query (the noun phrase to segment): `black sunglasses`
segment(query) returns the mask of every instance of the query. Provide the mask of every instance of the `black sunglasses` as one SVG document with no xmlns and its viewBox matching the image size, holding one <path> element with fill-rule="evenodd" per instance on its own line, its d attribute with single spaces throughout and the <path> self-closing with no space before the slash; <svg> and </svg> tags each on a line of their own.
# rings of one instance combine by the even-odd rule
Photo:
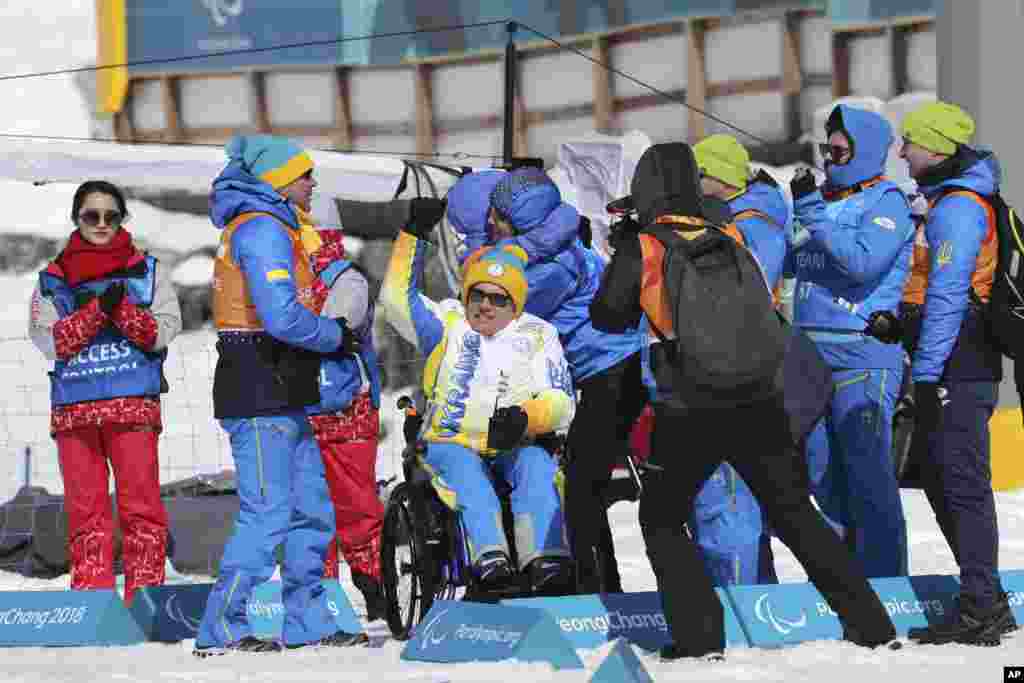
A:
<svg viewBox="0 0 1024 683">
<path fill-rule="evenodd" d="M 512 297 L 506 294 L 487 292 L 474 288 L 469 291 L 468 296 L 468 302 L 478 305 L 482 303 L 485 299 L 497 308 L 504 308 L 512 305 Z"/>
<path fill-rule="evenodd" d="M 115 228 L 120 227 L 125 218 L 119 211 L 109 210 L 101 212 L 97 210 L 89 209 L 79 213 L 78 218 L 81 222 L 91 227 L 96 227 L 100 225 L 101 219 L 105 225 Z"/>
<path fill-rule="evenodd" d="M 830 160 L 834 164 L 839 164 L 844 163 L 844 157 L 847 157 L 851 152 L 850 148 L 837 145 L 833 145 L 826 143 L 818 143 L 818 149 L 823 158 Z"/>
</svg>

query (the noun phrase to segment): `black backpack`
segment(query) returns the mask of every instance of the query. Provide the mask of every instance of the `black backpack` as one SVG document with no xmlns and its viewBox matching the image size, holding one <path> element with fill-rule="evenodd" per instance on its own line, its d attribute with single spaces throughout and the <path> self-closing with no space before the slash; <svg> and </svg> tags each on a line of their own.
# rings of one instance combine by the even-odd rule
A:
<svg viewBox="0 0 1024 683">
<path fill-rule="evenodd" d="M 687 406 L 695 408 L 736 406 L 766 398 L 777 390 L 778 377 L 788 338 L 777 315 L 762 271 L 752 254 L 721 229 L 709 226 L 689 240 L 665 224 L 646 229 L 664 246 L 663 277 L 675 332 L 676 362 L 673 369 L 674 389 Z"/>
<path fill-rule="evenodd" d="M 1024 225 L 1016 213 L 999 194 L 983 195 L 966 188 L 951 187 L 936 200 L 935 204 L 944 197 L 954 193 L 963 192 L 975 195 L 992 207 L 996 216 L 997 250 L 997 263 L 988 304 L 984 306 L 988 331 L 993 345 L 1004 355 L 1015 360 L 1021 355 L 1024 344 L 1024 261 Z M 972 289 L 971 296 L 977 301 L 977 296 Z"/>
</svg>

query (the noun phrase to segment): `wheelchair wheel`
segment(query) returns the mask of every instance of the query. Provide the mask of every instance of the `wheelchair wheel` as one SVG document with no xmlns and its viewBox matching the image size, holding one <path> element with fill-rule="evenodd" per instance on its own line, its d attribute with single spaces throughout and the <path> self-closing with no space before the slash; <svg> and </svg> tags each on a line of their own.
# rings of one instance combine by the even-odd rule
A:
<svg viewBox="0 0 1024 683">
<path fill-rule="evenodd" d="M 383 522 L 382 537 L 382 577 L 387 606 L 386 619 L 393 636 L 399 640 L 408 639 L 415 625 L 421 621 L 429 610 L 435 598 L 437 568 L 435 559 L 419 526 L 415 524 L 410 486 L 404 483 L 397 486 L 390 497 Z"/>
</svg>

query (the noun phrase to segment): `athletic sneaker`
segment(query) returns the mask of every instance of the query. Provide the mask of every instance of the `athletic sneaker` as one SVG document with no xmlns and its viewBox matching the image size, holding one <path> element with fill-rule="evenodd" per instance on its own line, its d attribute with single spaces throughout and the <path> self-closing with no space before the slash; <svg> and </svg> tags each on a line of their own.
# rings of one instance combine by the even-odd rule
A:
<svg viewBox="0 0 1024 683">
<path fill-rule="evenodd" d="M 474 566 L 474 570 L 481 588 L 485 590 L 505 586 L 514 578 L 514 572 L 507 556 L 503 551 L 496 550 L 483 553 Z"/>
<path fill-rule="evenodd" d="M 696 658 L 711 662 L 716 662 L 725 661 L 724 652 L 719 650 L 705 651 L 697 651 L 678 644 L 673 642 L 660 648 L 659 652 L 659 656 L 662 661 L 672 661 L 685 658 Z"/>
<path fill-rule="evenodd" d="M 567 558 L 559 557 L 538 557 L 529 563 L 527 567 L 531 593 L 540 596 L 560 596 L 574 593 L 573 563 Z"/>
</svg>

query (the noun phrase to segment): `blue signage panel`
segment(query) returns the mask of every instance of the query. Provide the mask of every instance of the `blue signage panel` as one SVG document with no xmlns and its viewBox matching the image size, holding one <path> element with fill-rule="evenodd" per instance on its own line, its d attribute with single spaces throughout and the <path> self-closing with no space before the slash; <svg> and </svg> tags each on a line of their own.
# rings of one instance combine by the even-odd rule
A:
<svg viewBox="0 0 1024 683">
<path fill-rule="evenodd" d="M 647 650 L 654 651 L 671 641 L 658 593 L 652 592 L 516 599 L 503 601 L 503 604 L 539 608 L 549 613 L 569 642 L 577 649 L 593 649 L 620 638 Z M 723 589 L 716 589 L 724 608 L 727 646 L 745 646 L 750 645 Z"/>
<path fill-rule="evenodd" d="M 539 41 L 542 34 L 553 38 L 691 16 L 733 15 L 735 0 L 549 0 L 545 2 L 509 3 L 504 0 L 457 0 L 427 3 L 417 0 L 288 0 L 183 0 L 175 3 L 164 0 L 126 0 L 127 56 L 133 73 L 218 71 L 259 66 L 346 64 L 395 64 L 409 58 L 502 48 L 507 38 L 505 24 L 512 20 L 524 26 L 515 34 L 518 41 Z M 303 45 L 279 50 L 280 45 Z M 495 22 L 487 27 L 470 25 Z"/>
<path fill-rule="evenodd" d="M 136 594 L 129 611 L 142 629 L 148 640 L 163 642 L 177 642 L 195 638 L 213 583 L 167 585 L 142 588 Z"/>
<path fill-rule="evenodd" d="M 98 646 L 138 644 L 146 640 L 144 633 L 125 607 L 118 592 L 113 590 L 95 590 L 91 591 L 32 591 L 0 592 L 0 646 Z"/>
<path fill-rule="evenodd" d="M 191 72 L 209 70 L 220 71 L 256 65 L 270 66 L 337 63 L 339 54 L 337 39 L 342 35 L 341 2 L 337 0 L 188 0 L 173 2 L 162 0 L 126 0 L 127 55 L 133 73 L 152 72 Z M 302 43 L 302 47 L 275 49 L 282 45 L 296 45 Z"/>
<path fill-rule="evenodd" d="M 611 651 L 590 679 L 590 683 L 653 683 L 653 679 L 633 650 L 631 645 L 625 639 L 618 639 Z"/>
<path fill-rule="evenodd" d="M 281 599 L 281 583 L 277 581 L 270 581 L 257 586 L 254 590 L 247 607 L 250 625 L 255 637 L 267 639 L 277 639 L 281 637 L 284 618 L 284 609 Z M 328 608 L 335 618 L 338 628 L 349 633 L 363 633 L 363 627 L 338 581 L 326 579 L 322 582 L 326 589 L 328 598 Z"/>
<path fill-rule="evenodd" d="M 548 613 L 536 608 L 442 600 L 436 601 L 403 650 L 400 657 L 404 660 L 443 662 L 496 661 L 513 660 L 550 663 L 555 669 L 583 669 L 583 663 Z"/>
</svg>

